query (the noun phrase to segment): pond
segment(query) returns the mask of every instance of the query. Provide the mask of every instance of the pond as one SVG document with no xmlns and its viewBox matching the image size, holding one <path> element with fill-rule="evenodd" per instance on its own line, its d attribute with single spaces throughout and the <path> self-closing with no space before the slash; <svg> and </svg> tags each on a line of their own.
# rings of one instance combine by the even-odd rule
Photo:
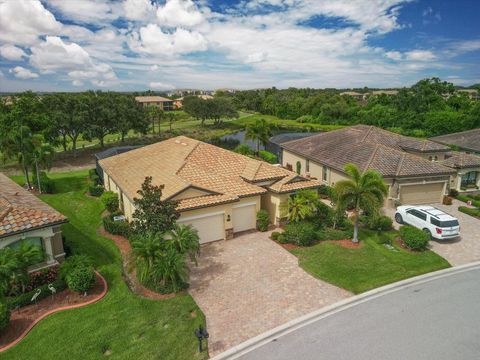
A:
<svg viewBox="0 0 480 360">
<path fill-rule="evenodd" d="M 232 147 L 234 147 L 241 144 L 245 144 L 249 146 L 253 149 L 256 149 L 256 144 L 254 141 L 250 140 L 246 140 L 245 137 L 246 132 L 247 131 L 243 130 L 232 134 L 226 135 L 220 138 L 221 141 L 226 142 L 233 145 Z M 265 148 L 261 143 L 260 148 L 260 150 L 264 150 Z"/>
</svg>

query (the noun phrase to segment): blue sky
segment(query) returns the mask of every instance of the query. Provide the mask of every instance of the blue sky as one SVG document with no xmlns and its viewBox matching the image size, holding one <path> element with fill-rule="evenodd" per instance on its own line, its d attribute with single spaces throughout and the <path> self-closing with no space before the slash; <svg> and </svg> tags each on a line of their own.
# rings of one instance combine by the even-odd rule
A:
<svg viewBox="0 0 480 360">
<path fill-rule="evenodd" d="M 21 91 L 29 89 L 41 91 L 100 89 L 125 90 L 165 90 L 184 88 L 215 89 L 219 88 L 304 87 L 391 87 L 408 86 L 425 77 L 437 76 L 460 85 L 480 83 L 480 26 L 477 19 L 480 12 L 480 0 L 447 1 L 359 0 L 257 0 L 250 1 L 178 0 L 157 1 L 143 0 L 0 0 L 0 91 Z"/>
</svg>

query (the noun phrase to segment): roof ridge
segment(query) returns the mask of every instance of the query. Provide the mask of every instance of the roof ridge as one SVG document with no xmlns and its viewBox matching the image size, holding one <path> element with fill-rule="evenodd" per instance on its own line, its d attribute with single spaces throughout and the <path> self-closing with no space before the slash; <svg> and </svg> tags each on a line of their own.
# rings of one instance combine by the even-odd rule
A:
<svg viewBox="0 0 480 360">
<path fill-rule="evenodd" d="M 183 162 L 176 171 L 175 174 L 176 176 L 180 172 L 187 163 L 187 160 L 188 158 L 193 152 L 202 142 L 198 140 L 192 139 L 193 140 L 197 141 L 197 142 L 193 148 L 192 146 L 192 148 L 188 154 L 186 154 L 185 159 L 184 157 Z M 174 139 L 173 137 L 172 139 Z"/>
<path fill-rule="evenodd" d="M 372 131 L 374 127 L 375 126 L 371 125 L 370 126 L 366 134 L 362 139 L 361 142 L 365 142 L 365 141 Z"/>
<path fill-rule="evenodd" d="M 375 149 L 369 159 L 363 171 L 366 171 L 370 165 L 372 163 L 375 156 L 377 152 L 379 147 L 380 147 L 380 144 L 376 144 Z"/>
<path fill-rule="evenodd" d="M 400 173 L 401 169 L 403 165 L 404 160 L 407 155 L 407 153 L 403 153 L 398 165 L 397 168 L 395 175 L 398 176 Z"/>
</svg>

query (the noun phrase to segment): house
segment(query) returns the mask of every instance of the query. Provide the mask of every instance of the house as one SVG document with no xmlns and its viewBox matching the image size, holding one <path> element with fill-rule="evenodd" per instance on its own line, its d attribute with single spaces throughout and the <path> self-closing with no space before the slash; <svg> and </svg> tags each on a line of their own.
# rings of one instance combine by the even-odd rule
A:
<svg viewBox="0 0 480 360">
<path fill-rule="evenodd" d="M 300 167 L 301 173 L 319 179 L 323 184 L 334 186 L 337 182 L 347 178 L 343 167 L 348 163 L 352 163 L 358 166 L 360 170 L 373 169 L 382 174 L 389 188 L 389 192 L 386 206 L 392 206 L 398 202 L 406 204 L 423 204 L 439 202 L 446 193 L 452 188 L 462 190 L 462 184 L 479 182 L 480 176 L 477 176 L 480 163 L 480 157 L 472 155 L 451 152 L 448 147 L 429 140 L 421 140 L 396 134 L 373 126 L 357 125 L 281 144 L 283 150 L 282 165 L 291 169 Z M 470 171 L 476 171 L 473 176 Z"/>
<path fill-rule="evenodd" d="M 340 95 L 345 95 L 350 96 L 360 101 L 362 101 L 366 99 L 367 94 L 355 92 L 353 91 L 347 91 L 345 92 L 341 92 Z"/>
<path fill-rule="evenodd" d="M 480 128 L 475 129 L 434 137 L 429 139 L 435 142 L 446 145 L 451 145 L 459 149 L 468 153 L 474 153 L 480 155 Z"/>
<path fill-rule="evenodd" d="M 183 107 L 183 103 L 184 97 L 181 97 L 174 100 L 174 107 L 175 109 L 179 109 Z M 191 96 L 195 96 L 203 100 L 209 100 L 214 98 L 213 96 L 206 94 L 201 94 L 199 95 L 188 95 Z"/>
<path fill-rule="evenodd" d="M 471 99 L 474 100 L 480 100 L 480 95 L 477 89 L 460 89 L 456 91 L 458 92 L 456 93 L 465 94 Z"/>
<path fill-rule="evenodd" d="M 126 152 L 130 151 L 137 148 L 144 146 L 142 145 L 134 145 L 130 146 L 123 146 L 113 147 L 105 150 L 99 153 L 95 153 L 96 165 L 96 172 L 99 177 L 99 179 L 103 184 L 103 170 L 99 163 L 100 160 L 113 156 Z"/>
<path fill-rule="evenodd" d="M 297 132 L 295 133 L 283 133 L 275 135 L 269 138 L 268 142 L 265 147 L 265 151 L 266 150 L 276 155 L 279 163 L 283 162 L 281 161 L 282 151 L 281 144 L 290 141 L 297 139 L 303 138 L 317 134 L 319 132 Z"/>
<path fill-rule="evenodd" d="M 463 152 L 452 151 L 447 153 L 443 162 L 442 165 L 454 168 L 457 172 L 452 178 L 450 188 L 455 189 L 460 192 L 471 191 L 477 191 L 480 187 L 480 156 L 470 154 Z"/>
<path fill-rule="evenodd" d="M 278 225 L 281 219 L 280 204 L 286 201 L 288 196 L 301 189 L 316 188 L 320 183 L 300 176 L 290 171 L 187 137 L 180 136 L 98 161 L 104 172 L 104 187 L 119 194 L 120 206 L 127 219 L 131 220 L 134 209 L 134 200 L 146 176 L 152 176 L 153 185 L 164 185 L 163 198 L 179 201 L 177 207 L 181 214 L 179 222 L 193 225 L 198 231 L 202 243 L 223 239 L 230 239 L 236 233 L 256 228 L 256 214 L 261 208 L 268 211 L 271 223 Z"/>
<path fill-rule="evenodd" d="M 164 97 L 158 96 L 138 96 L 134 98 L 136 99 L 135 100 L 140 103 L 144 106 L 156 106 L 162 110 L 166 111 L 173 110 L 174 108 L 174 101 L 170 99 Z"/>
<path fill-rule="evenodd" d="M 55 265 L 64 259 L 65 255 L 61 234 L 60 225 L 66 223 L 67 219 L 63 215 L 11 180 L 0 172 L 0 248 L 19 246 L 22 242 L 26 242 L 40 246 L 43 250 L 45 254 L 45 261 L 32 267 L 32 270 L 37 270 L 41 268 Z"/>
<path fill-rule="evenodd" d="M 368 94 L 370 96 L 379 96 L 381 95 L 394 96 L 398 94 L 398 90 L 390 90 L 385 89 L 381 90 L 375 90 Z"/>
</svg>

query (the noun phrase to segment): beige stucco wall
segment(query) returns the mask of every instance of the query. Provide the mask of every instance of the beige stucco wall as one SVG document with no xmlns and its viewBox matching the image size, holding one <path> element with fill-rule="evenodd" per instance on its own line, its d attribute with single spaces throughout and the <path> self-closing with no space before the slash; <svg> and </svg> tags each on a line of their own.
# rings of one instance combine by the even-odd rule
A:
<svg viewBox="0 0 480 360">
<path fill-rule="evenodd" d="M 477 186 L 479 186 L 480 188 L 480 167 L 476 167 L 478 168 L 469 168 L 459 169 L 456 175 L 452 176 L 451 178 L 450 187 L 451 189 L 455 189 L 462 192 L 461 187 L 461 176 L 471 171 L 476 171 L 478 172 L 477 177 Z"/>
<path fill-rule="evenodd" d="M 266 209 L 269 214 L 269 218 L 271 223 L 275 225 L 279 225 L 280 220 L 282 216 L 280 209 L 280 204 L 287 201 L 289 194 L 280 194 L 274 193 L 269 191 L 267 194 L 262 195 L 262 199 L 261 203 L 262 209 Z"/>
</svg>

